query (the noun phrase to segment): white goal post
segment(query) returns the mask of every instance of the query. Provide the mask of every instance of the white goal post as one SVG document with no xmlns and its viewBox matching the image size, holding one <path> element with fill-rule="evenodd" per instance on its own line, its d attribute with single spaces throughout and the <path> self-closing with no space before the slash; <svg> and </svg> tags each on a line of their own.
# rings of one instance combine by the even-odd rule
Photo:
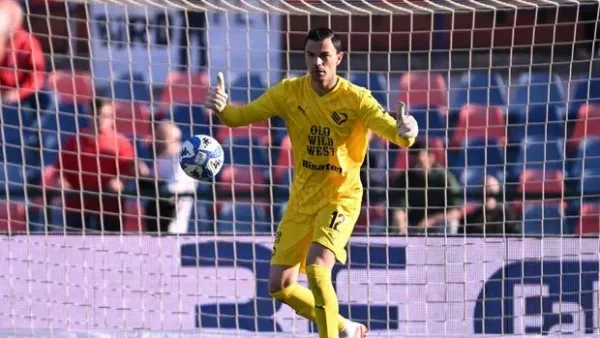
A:
<svg viewBox="0 0 600 338">
<path fill-rule="evenodd" d="M 225 73 L 226 87 L 234 104 L 247 103 L 284 78 L 305 75 L 304 38 L 310 28 L 330 26 L 343 40 L 344 57 L 339 75 L 367 88 L 391 115 L 403 100 L 420 124 L 421 136 L 414 152 L 408 152 L 372 134 L 360 178 L 365 186 L 362 210 L 348 248 L 348 264 L 335 266 L 333 276 L 342 315 L 369 326 L 371 337 L 599 334 L 600 222 L 600 140 L 599 1 L 553 0 L 33 0 L 22 2 L 23 28 L 43 52 L 44 70 L 24 61 L 16 64 L 3 56 L 4 50 L 28 49 L 16 43 L 19 32 L 0 40 L 0 337 L 19 335 L 161 336 L 242 337 L 315 337 L 315 326 L 269 296 L 267 288 L 269 261 L 293 177 L 291 146 L 283 120 L 276 118 L 248 127 L 229 129 L 202 106 L 206 88 L 214 84 L 217 72 Z M 221 142 L 227 155 L 224 170 L 210 183 L 182 179 L 167 141 L 177 129 L 162 130 L 166 122 L 174 123 L 182 137 L 208 133 Z M 94 112 L 109 105 L 116 116 L 113 127 L 122 137 L 94 135 Z M 6 92 L 22 90 L 24 80 L 9 82 L 11 71 L 43 75 L 44 82 L 14 102 Z M 0 0 L 0 14 L 14 14 Z"/>
</svg>

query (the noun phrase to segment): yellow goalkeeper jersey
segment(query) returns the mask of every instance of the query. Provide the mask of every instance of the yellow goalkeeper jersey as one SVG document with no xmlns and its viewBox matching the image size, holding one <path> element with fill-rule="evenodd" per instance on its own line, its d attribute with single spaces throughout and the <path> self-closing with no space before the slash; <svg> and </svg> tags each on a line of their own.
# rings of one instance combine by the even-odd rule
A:
<svg viewBox="0 0 600 338">
<path fill-rule="evenodd" d="M 313 214 L 329 203 L 342 203 L 360 208 L 363 190 L 360 178 L 360 169 L 365 157 L 368 146 L 368 133 L 370 129 L 377 135 L 403 147 L 411 146 L 415 139 L 405 139 L 397 134 L 396 120 L 386 112 L 368 90 L 339 77 L 336 85 L 333 90 L 322 96 L 316 93 L 312 87 L 309 75 L 301 77 L 283 80 L 269 89 L 257 99 L 248 104 L 239 106 L 229 105 L 219 114 L 220 120 L 226 125 L 234 127 L 247 125 L 279 115 L 284 119 L 291 140 L 294 162 L 294 174 L 288 206 L 301 213 Z"/>
</svg>

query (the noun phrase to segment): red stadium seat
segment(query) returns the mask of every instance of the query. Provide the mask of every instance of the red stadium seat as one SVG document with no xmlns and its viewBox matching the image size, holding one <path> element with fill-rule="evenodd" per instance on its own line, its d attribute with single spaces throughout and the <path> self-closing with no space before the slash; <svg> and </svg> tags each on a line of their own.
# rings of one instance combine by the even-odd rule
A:
<svg viewBox="0 0 600 338">
<path fill-rule="evenodd" d="M 277 162 L 274 167 L 274 181 L 277 183 L 283 183 L 285 175 L 289 175 L 290 169 L 293 168 L 294 162 L 291 144 L 291 140 L 288 134 L 282 141 L 278 153 Z M 284 181 L 289 181 L 288 179 Z"/>
<path fill-rule="evenodd" d="M 246 198 L 254 194 L 259 195 L 268 192 L 269 187 L 268 182 L 266 182 L 264 170 L 259 168 L 242 165 L 224 166 L 218 176 L 218 182 L 216 182 L 217 190 L 219 196 L 235 196 L 236 199 L 241 198 Z"/>
<path fill-rule="evenodd" d="M 59 103 L 82 105 L 89 105 L 93 96 L 93 81 L 91 76 L 89 73 L 81 72 L 75 73 L 64 71 L 56 71 L 48 75 L 47 82 L 49 89 L 57 93 L 58 97 Z"/>
<path fill-rule="evenodd" d="M 600 105 L 594 104 L 582 104 L 580 107 L 573 131 L 569 138 L 568 145 L 569 150 L 577 151 L 580 142 L 588 137 L 596 136 L 600 136 Z"/>
<path fill-rule="evenodd" d="M 172 72 L 168 74 L 165 85 L 162 90 L 160 97 L 161 110 L 165 110 L 168 105 L 175 103 L 186 105 L 199 104 L 203 104 L 206 96 L 206 92 L 209 86 L 209 78 L 207 73 L 203 72 L 189 74 L 186 72 Z"/>
<path fill-rule="evenodd" d="M 561 194 L 564 189 L 564 177 L 563 172 L 547 170 L 545 172 L 541 170 L 525 170 L 520 177 L 519 193 L 552 193 Z"/>
<path fill-rule="evenodd" d="M 141 140 L 150 138 L 152 134 L 151 117 L 151 113 L 147 105 L 138 103 L 128 102 L 116 102 L 116 129 L 118 132 L 130 137 L 135 136 L 135 139 Z"/>
<path fill-rule="evenodd" d="M 501 145 L 505 145 L 507 137 L 505 116 L 503 110 L 499 107 L 493 106 L 487 107 L 479 105 L 470 104 L 463 106 L 460 112 L 457 123 L 455 128 L 451 146 L 455 147 L 459 147 L 466 138 L 479 138 L 496 139 Z"/>
<path fill-rule="evenodd" d="M 259 138 L 270 144 L 270 135 L 269 120 L 257 122 L 249 126 L 245 126 L 241 127 L 231 128 L 221 125 L 217 126 L 216 137 L 219 142 L 224 143 L 228 139 L 232 137 Z"/>
<path fill-rule="evenodd" d="M 400 82 L 400 89 L 399 100 L 406 103 L 409 107 L 412 106 L 443 107 L 447 107 L 447 95 L 448 91 L 445 79 L 441 74 L 427 73 L 409 73 L 411 72 L 402 74 Z"/>
<path fill-rule="evenodd" d="M 14 202 L 0 201 L 0 232 L 21 232 L 26 231 L 27 225 L 27 218 L 26 211 L 27 207 L 25 203 L 21 202 Z"/>
<path fill-rule="evenodd" d="M 597 203 L 584 203 L 580 209 L 580 218 L 578 223 L 575 228 L 575 234 L 596 234 L 600 233 L 600 205 Z"/>
</svg>

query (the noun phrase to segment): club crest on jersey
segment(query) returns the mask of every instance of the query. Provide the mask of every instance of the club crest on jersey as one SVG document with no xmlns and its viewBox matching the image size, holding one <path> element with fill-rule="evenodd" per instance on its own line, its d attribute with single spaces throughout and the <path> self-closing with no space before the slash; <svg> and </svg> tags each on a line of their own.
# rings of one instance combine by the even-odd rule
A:
<svg viewBox="0 0 600 338">
<path fill-rule="evenodd" d="M 333 120 L 337 125 L 341 125 L 348 120 L 348 115 L 345 113 L 340 112 L 336 112 L 334 111 L 331 115 L 331 117 Z"/>
</svg>

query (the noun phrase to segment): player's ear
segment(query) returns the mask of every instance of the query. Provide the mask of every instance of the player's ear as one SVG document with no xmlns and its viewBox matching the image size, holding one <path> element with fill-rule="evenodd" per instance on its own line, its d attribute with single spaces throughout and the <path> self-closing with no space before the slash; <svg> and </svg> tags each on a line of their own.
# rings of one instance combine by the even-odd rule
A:
<svg viewBox="0 0 600 338">
<path fill-rule="evenodd" d="M 336 65 L 338 65 L 339 66 L 342 61 L 344 55 L 343 52 L 338 52 L 337 54 L 337 58 Z"/>
</svg>

